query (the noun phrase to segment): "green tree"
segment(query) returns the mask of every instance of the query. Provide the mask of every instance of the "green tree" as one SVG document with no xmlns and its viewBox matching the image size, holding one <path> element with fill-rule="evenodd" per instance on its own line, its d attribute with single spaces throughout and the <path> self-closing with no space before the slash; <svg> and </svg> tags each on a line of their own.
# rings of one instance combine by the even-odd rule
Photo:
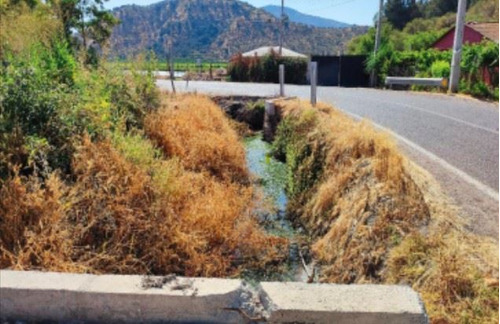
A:
<svg viewBox="0 0 500 324">
<path fill-rule="evenodd" d="M 421 16 L 420 10 L 416 0 L 387 0 L 384 7 L 384 14 L 386 18 L 395 28 L 399 29 L 403 29 L 408 22 L 412 20 Z"/>
<path fill-rule="evenodd" d="M 426 17 L 439 17 L 451 12 L 456 13 L 458 5 L 458 0 L 421 0 L 420 5 L 422 14 Z M 468 0 L 467 3 L 468 8 L 478 2 L 487 2 L 483 0 Z"/>
<path fill-rule="evenodd" d="M 73 33 L 77 32 L 82 41 L 83 48 L 87 50 L 91 40 L 97 42 L 101 47 L 105 46 L 111 34 L 113 28 L 119 21 L 107 10 L 103 6 L 107 0 L 52 0 L 51 2 L 55 7 L 63 24 L 66 36 L 70 41 L 73 37 Z"/>
</svg>

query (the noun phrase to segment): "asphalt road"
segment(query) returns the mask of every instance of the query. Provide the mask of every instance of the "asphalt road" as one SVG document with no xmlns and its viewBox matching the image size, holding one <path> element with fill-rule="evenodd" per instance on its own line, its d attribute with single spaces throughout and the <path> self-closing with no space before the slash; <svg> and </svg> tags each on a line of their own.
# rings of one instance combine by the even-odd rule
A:
<svg viewBox="0 0 500 324">
<path fill-rule="evenodd" d="M 490 196 L 495 196 L 498 201 L 499 173 L 499 111 L 497 105 L 463 97 L 398 91 L 379 90 L 356 88 L 318 87 L 318 100 L 331 104 L 357 118 L 366 118 L 378 125 L 393 132 L 397 139 L 431 158 L 456 176 L 461 178 Z M 180 81 L 175 83 L 177 91 L 224 95 L 272 96 L 279 94 L 279 86 L 275 84 L 261 84 L 190 81 L 188 87 L 185 81 Z M 296 86 L 286 85 L 286 96 L 309 98 L 310 90 L 309 86 Z M 163 89 L 170 89 L 170 80 L 158 80 L 158 86 Z"/>
</svg>

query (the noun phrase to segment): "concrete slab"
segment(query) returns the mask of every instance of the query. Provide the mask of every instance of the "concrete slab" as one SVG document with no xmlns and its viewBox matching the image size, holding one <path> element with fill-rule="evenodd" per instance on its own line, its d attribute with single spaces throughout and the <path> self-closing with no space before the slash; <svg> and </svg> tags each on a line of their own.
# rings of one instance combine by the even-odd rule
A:
<svg viewBox="0 0 500 324">
<path fill-rule="evenodd" d="M 241 323 L 269 322 L 274 323 L 385 323 L 428 323 L 424 308 L 417 294 L 408 287 L 375 285 L 344 285 L 266 282 L 255 288 L 240 280 L 208 278 L 186 278 L 173 276 L 149 277 L 130 275 L 100 275 L 0 270 L 0 320 L 13 320 L 82 323 Z"/>
<path fill-rule="evenodd" d="M 118 322 L 156 322 L 168 320 L 169 322 L 238 323 L 242 321 L 241 314 L 233 310 L 239 308 L 247 290 L 241 280 L 235 280 L 208 278 L 152 278 L 153 282 L 162 288 L 143 288 L 144 276 L 71 274 L 34 272 L 7 271 L 3 270 L 0 274 L 0 289 L 1 319 L 8 319 L 63 321 Z"/>
<path fill-rule="evenodd" d="M 405 286 L 367 285 L 335 285 L 298 283 L 292 282 L 285 283 L 263 282 L 261 294 L 263 300 L 271 314 L 268 322 L 275 323 L 291 322 L 310 323 L 355 323 L 359 324 L 378 323 L 427 323 L 428 321 L 423 305 L 417 293 L 410 288 Z"/>
</svg>

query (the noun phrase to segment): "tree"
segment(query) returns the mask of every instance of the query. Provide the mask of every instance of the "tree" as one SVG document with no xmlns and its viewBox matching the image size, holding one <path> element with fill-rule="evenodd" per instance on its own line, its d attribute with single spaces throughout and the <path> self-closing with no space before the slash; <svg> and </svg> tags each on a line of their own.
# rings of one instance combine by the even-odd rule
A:
<svg viewBox="0 0 500 324">
<path fill-rule="evenodd" d="M 421 11 L 424 16 L 428 18 L 431 17 L 437 17 L 445 15 L 446 13 L 455 12 L 457 11 L 458 4 L 458 0 L 421 0 L 420 3 Z M 471 6 L 478 2 L 478 0 L 467 0 L 467 7 Z M 482 0 L 486 3 L 487 1 Z"/>
<path fill-rule="evenodd" d="M 51 2 L 56 8 L 59 16 L 63 24 L 65 33 L 68 40 L 72 40 L 75 31 L 81 39 L 84 50 L 89 48 L 90 40 L 94 41 L 102 47 L 106 45 L 107 41 L 111 35 L 112 29 L 119 21 L 107 10 L 102 6 L 106 0 L 52 0 Z"/>
<path fill-rule="evenodd" d="M 384 7 L 384 14 L 387 20 L 396 28 L 400 30 L 404 28 L 407 23 L 415 18 L 421 17 L 421 13 L 417 4 L 416 0 L 388 0 Z"/>
</svg>

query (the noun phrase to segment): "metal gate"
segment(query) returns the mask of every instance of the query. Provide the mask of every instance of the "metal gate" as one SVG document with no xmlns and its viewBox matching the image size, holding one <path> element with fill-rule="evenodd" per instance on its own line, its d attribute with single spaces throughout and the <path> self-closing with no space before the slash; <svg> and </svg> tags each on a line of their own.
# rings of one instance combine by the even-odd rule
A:
<svg viewBox="0 0 500 324">
<path fill-rule="evenodd" d="M 325 86 L 359 87 L 369 87 L 369 75 L 365 70 L 365 62 L 368 56 L 360 55 L 343 55 L 341 56 L 312 56 L 310 60 L 318 63 L 318 85 Z"/>
</svg>

